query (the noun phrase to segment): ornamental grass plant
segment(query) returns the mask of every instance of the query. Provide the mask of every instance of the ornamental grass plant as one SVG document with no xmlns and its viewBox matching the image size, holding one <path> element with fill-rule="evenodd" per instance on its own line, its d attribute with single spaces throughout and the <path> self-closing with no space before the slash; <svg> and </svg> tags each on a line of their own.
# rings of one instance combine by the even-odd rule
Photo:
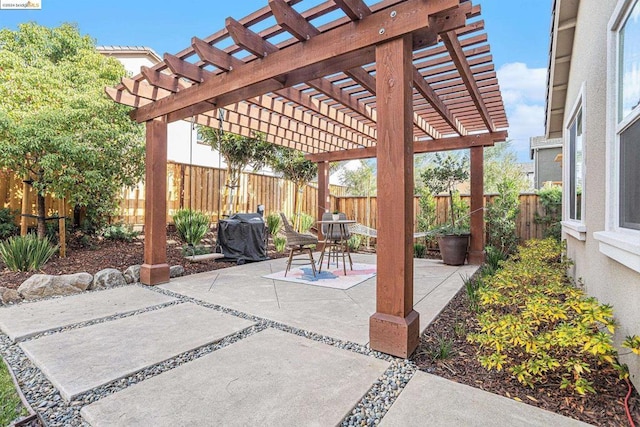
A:
<svg viewBox="0 0 640 427">
<path fill-rule="evenodd" d="M 0 243 L 0 258 L 9 270 L 14 271 L 23 271 L 23 272 L 39 270 L 55 253 L 58 249 L 58 245 L 52 245 L 49 238 L 39 239 L 33 234 L 28 234 L 24 236 L 17 236 L 11 237 Z"/>
<path fill-rule="evenodd" d="M 176 229 L 181 239 L 191 246 L 195 246 L 199 245 L 201 241 L 209 230 L 210 224 L 210 219 L 208 215 L 202 212 L 189 209 L 181 209 L 174 214 L 173 219 Z"/>
</svg>

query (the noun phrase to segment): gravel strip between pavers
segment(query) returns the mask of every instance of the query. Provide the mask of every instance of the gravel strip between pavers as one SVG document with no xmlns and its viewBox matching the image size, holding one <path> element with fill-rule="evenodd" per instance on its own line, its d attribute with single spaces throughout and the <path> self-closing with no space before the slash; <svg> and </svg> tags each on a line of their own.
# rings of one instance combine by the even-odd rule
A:
<svg viewBox="0 0 640 427">
<path fill-rule="evenodd" d="M 134 285 L 173 297 L 177 300 L 128 313 L 118 314 L 100 319 L 75 324 L 30 337 L 29 340 L 44 336 L 153 311 L 174 305 L 189 302 L 233 316 L 252 321 L 255 325 L 237 332 L 218 341 L 180 354 L 169 359 L 146 368 L 136 373 L 91 390 L 78 396 L 68 404 L 44 375 L 31 361 L 17 344 L 13 344 L 5 334 L 0 333 L 0 353 L 14 371 L 22 387 L 22 391 L 35 410 L 41 414 L 48 426 L 89 426 L 80 417 L 80 409 L 84 406 L 149 378 L 153 377 L 218 350 L 257 333 L 267 328 L 272 328 L 349 351 L 391 362 L 391 366 L 385 372 L 372 386 L 366 394 L 342 422 L 340 426 L 373 426 L 378 424 L 418 368 L 411 362 L 372 350 L 366 345 L 340 340 L 266 319 L 159 288 L 150 288 L 139 284 Z"/>
</svg>

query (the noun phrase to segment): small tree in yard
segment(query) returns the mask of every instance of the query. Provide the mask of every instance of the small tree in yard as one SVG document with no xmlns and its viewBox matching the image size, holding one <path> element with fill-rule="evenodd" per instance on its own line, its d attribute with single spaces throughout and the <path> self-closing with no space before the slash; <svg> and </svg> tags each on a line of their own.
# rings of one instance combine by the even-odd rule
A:
<svg viewBox="0 0 640 427">
<path fill-rule="evenodd" d="M 117 60 L 103 56 L 95 50 L 95 43 L 90 37 L 80 35 L 77 28 L 68 24 L 51 29 L 30 23 L 20 25 L 18 31 L 0 30 L 0 168 L 7 168 L 30 181 L 37 194 L 38 237 L 43 238 L 46 232 L 44 199 L 46 195 L 67 196 L 73 205 L 87 208 L 88 218 L 96 229 L 103 225 L 116 206 L 117 196 L 123 186 L 133 186 L 139 182 L 144 172 L 144 159 L 143 128 L 130 120 L 127 113 L 129 108 L 113 103 L 104 93 L 104 87 L 117 84 L 126 71 Z"/>
<path fill-rule="evenodd" d="M 245 168 L 250 166 L 254 169 L 260 169 L 266 165 L 271 157 L 273 152 L 273 145 L 265 141 L 264 135 L 256 132 L 253 137 L 246 137 L 203 126 L 198 129 L 199 134 L 203 141 L 210 145 L 220 153 L 224 159 L 227 166 L 227 173 L 225 187 L 223 197 L 224 203 L 228 208 L 228 214 L 231 215 L 235 209 L 235 196 L 234 189 L 238 187 L 241 175 Z"/>
<path fill-rule="evenodd" d="M 435 162 L 427 167 L 422 173 L 421 176 L 424 185 L 432 190 L 434 194 L 439 194 L 443 192 L 448 192 L 450 199 L 450 217 L 451 231 L 455 232 L 459 232 L 460 220 L 463 212 L 459 205 L 454 199 L 458 192 L 456 188 L 457 185 L 469 179 L 469 162 L 467 156 L 458 157 L 450 153 L 445 156 L 437 152 L 435 158 Z"/>
<path fill-rule="evenodd" d="M 488 206 L 487 213 L 487 223 L 488 239 L 487 244 L 497 249 L 505 256 L 510 254 L 516 250 L 518 243 L 518 237 L 516 231 L 516 218 L 519 212 L 519 194 L 517 181 L 506 178 L 503 181 L 497 184 L 498 194 L 493 202 Z"/>
<path fill-rule="evenodd" d="M 302 199 L 304 188 L 313 178 L 317 176 L 318 169 L 317 164 L 304 158 L 304 153 L 287 147 L 277 146 L 275 149 L 275 153 L 270 162 L 271 167 L 278 173 L 282 174 L 284 178 L 294 183 L 296 189 L 295 196 L 295 214 L 294 227 L 299 231 L 300 223 L 300 216 L 302 205 Z"/>
</svg>

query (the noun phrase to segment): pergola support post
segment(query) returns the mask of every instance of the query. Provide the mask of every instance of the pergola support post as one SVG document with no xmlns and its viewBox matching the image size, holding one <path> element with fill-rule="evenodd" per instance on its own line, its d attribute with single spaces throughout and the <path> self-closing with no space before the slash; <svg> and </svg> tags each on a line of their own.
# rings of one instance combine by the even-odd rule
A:
<svg viewBox="0 0 640 427">
<path fill-rule="evenodd" d="M 413 308 L 413 135 L 412 131 L 413 123 L 412 87 L 413 77 L 412 50 L 412 37 L 407 35 L 376 46 L 377 75 L 376 80 L 378 123 L 377 177 L 378 181 L 378 216 L 381 220 L 378 224 L 376 312 L 370 319 L 370 345 L 372 349 L 396 356 L 406 358 L 412 354 L 419 342 L 419 315 Z"/>
<path fill-rule="evenodd" d="M 322 161 L 318 163 L 318 189 L 317 212 L 317 219 L 318 221 L 322 220 L 323 214 L 331 209 L 330 203 L 329 172 L 329 161 Z M 321 241 L 323 238 L 322 231 L 322 227 L 318 227 L 318 236 Z"/>
<path fill-rule="evenodd" d="M 146 285 L 154 285 L 169 282 L 169 267 L 167 263 L 166 242 L 166 200 L 167 178 L 167 122 L 165 118 L 146 121 L 146 167 L 145 190 L 145 217 L 144 262 L 140 270 L 140 282 Z"/>
<path fill-rule="evenodd" d="M 471 237 L 468 260 L 470 264 L 478 265 L 483 263 L 485 259 L 484 247 L 485 245 L 484 212 L 484 186 L 483 177 L 484 147 L 472 147 L 470 158 L 471 204 L 470 208 L 471 212 L 470 221 Z"/>
</svg>

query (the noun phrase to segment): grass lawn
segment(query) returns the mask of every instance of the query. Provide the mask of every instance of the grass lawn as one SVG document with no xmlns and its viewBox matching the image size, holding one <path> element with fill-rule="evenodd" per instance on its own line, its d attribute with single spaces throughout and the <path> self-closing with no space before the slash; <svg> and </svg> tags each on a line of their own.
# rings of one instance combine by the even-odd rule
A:
<svg viewBox="0 0 640 427">
<path fill-rule="evenodd" d="M 4 362 L 0 363 L 0 425 L 8 425 L 19 416 L 28 416 L 26 408 L 23 407 L 18 394 L 15 388 L 10 374 Z"/>
</svg>

